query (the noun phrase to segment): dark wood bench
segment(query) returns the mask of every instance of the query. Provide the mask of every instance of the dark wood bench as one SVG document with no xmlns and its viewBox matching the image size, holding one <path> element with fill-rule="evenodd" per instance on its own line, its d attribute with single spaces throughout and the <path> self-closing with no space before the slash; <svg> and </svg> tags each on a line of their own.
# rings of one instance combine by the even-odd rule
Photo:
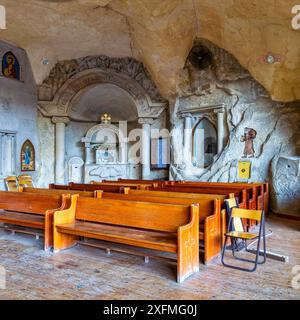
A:
<svg viewBox="0 0 300 320">
<path fill-rule="evenodd" d="M 87 184 L 75 184 L 71 183 L 68 185 L 64 185 L 50 184 L 48 189 L 65 190 L 84 191 L 91 192 L 95 191 L 100 190 L 107 192 L 118 193 L 122 193 L 124 189 L 125 188 L 121 185 L 112 186 L 110 185 L 105 185 Z"/>
<path fill-rule="evenodd" d="M 114 186 L 128 187 L 132 189 L 139 190 L 148 190 L 149 188 L 159 186 L 155 183 L 150 183 L 152 184 L 146 183 L 141 183 L 143 184 L 135 183 L 129 183 L 117 181 L 105 181 L 101 182 L 91 181 L 91 184 L 107 187 L 106 186 Z"/>
<path fill-rule="evenodd" d="M 79 236 L 139 247 L 167 252 L 177 253 L 177 281 L 181 282 L 194 273 L 199 271 L 199 250 L 198 246 L 199 236 L 199 210 L 198 205 L 192 205 L 188 206 L 128 201 L 101 199 L 83 198 L 73 195 L 70 209 L 59 211 L 54 214 L 54 248 L 55 252 L 71 247 L 77 243 Z"/>
<path fill-rule="evenodd" d="M 222 244 L 223 232 L 221 217 L 221 199 L 217 199 L 212 196 L 208 199 L 206 197 L 202 198 L 200 194 L 192 198 L 176 197 L 178 196 L 171 197 L 170 192 L 168 197 L 150 195 L 156 192 L 146 191 L 142 191 L 132 190 L 133 193 L 126 194 L 102 193 L 102 199 L 109 199 L 133 201 L 146 202 L 159 203 L 183 205 L 189 205 L 197 203 L 199 207 L 199 237 L 200 243 L 204 250 L 204 263 L 206 264 L 221 252 Z M 139 193 L 140 192 L 145 194 L 143 195 L 134 194 L 135 192 Z M 219 196 L 219 198 L 225 198 L 225 196 Z"/>
<path fill-rule="evenodd" d="M 44 231 L 44 249 L 47 250 L 53 246 L 53 214 L 58 210 L 66 209 L 70 204 L 70 197 L 66 195 L 47 195 L 16 192 L 10 192 L 0 191 L 0 222 L 2 223 L 24 227 L 42 230 Z"/>
<path fill-rule="evenodd" d="M 42 194 L 47 195 L 55 194 L 60 195 L 67 194 L 71 195 L 73 194 L 77 194 L 81 197 L 85 197 L 96 198 L 98 197 L 98 191 L 91 191 L 67 190 L 53 189 L 35 188 L 23 187 L 19 187 L 19 192 L 32 193 Z M 102 192 L 101 190 L 100 193 Z"/>
</svg>

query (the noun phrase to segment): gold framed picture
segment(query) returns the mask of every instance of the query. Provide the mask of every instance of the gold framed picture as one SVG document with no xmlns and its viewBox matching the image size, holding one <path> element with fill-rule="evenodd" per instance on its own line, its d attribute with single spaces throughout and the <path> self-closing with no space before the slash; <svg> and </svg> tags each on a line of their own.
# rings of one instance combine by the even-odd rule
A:
<svg viewBox="0 0 300 320">
<path fill-rule="evenodd" d="M 35 171 L 35 150 L 33 145 L 30 140 L 26 140 L 23 145 L 21 149 L 21 170 L 22 172 L 31 171 Z"/>
</svg>

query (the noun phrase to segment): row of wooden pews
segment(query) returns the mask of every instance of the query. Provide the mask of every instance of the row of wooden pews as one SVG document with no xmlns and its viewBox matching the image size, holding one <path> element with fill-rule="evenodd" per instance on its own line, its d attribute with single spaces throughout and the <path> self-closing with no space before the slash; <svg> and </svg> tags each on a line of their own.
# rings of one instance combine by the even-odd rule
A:
<svg viewBox="0 0 300 320">
<path fill-rule="evenodd" d="M 204 264 L 208 262 L 220 253 L 226 229 L 226 214 L 224 208 L 224 200 L 229 197 L 237 197 L 242 207 L 251 209 L 260 206 L 266 206 L 266 198 L 267 187 L 263 184 L 235 184 L 184 182 L 141 180 L 120 180 L 112 181 L 95 182 L 88 184 L 71 183 L 67 185 L 59 185 L 51 184 L 48 189 L 20 188 L 19 192 L 0 192 L 0 222 L 43 230 L 44 234 L 44 249 L 53 248 L 55 252 L 69 248 L 79 242 L 81 237 L 106 241 L 113 243 L 129 245 L 145 249 L 151 249 L 176 254 L 177 258 L 177 279 L 180 283 L 190 275 L 199 270 L 199 245 L 204 254 Z"/>
</svg>

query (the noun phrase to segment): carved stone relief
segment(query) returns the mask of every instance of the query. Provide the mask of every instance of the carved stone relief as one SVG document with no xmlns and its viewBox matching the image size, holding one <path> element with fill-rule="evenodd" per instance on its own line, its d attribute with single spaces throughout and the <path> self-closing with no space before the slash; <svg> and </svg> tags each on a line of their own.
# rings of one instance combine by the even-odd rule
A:
<svg viewBox="0 0 300 320">
<path fill-rule="evenodd" d="M 74 60 L 60 62 L 51 70 L 49 77 L 38 87 L 38 93 L 39 105 L 43 114 L 47 116 L 62 115 L 67 115 L 71 107 L 72 101 L 75 97 L 88 87 L 103 83 L 108 83 L 113 84 L 123 89 L 131 95 L 134 100 L 137 107 L 139 116 L 154 117 L 158 117 L 167 105 L 167 101 L 161 97 L 149 74 L 143 64 L 132 58 L 111 58 L 104 56 L 91 56 Z"/>
</svg>

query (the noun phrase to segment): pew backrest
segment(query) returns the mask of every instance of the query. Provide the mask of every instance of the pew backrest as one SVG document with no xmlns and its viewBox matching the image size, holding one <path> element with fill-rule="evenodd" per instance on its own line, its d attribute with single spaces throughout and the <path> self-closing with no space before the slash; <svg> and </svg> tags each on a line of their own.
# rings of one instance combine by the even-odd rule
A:
<svg viewBox="0 0 300 320">
<path fill-rule="evenodd" d="M 189 223 L 191 215 L 191 211 L 196 207 L 198 211 L 198 205 L 177 205 L 141 202 L 118 200 L 103 199 L 81 198 L 76 196 L 72 196 L 77 198 L 77 203 L 75 216 L 77 220 L 102 223 L 137 228 L 170 232 L 177 232 L 179 226 Z"/>
<path fill-rule="evenodd" d="M 97 197 L 97 191 L 83 191 L 69 190 L 51 189 L 37 188 L 23 187 L 19 187 L 19 191 L 22 192 L 29 193 L 33 193 L 49 195 L 54 194 L 60 195 L 64 194 L 68 194 L 72 195 L 73 194 L 77 194 L 82 197 Z"/>
<path fill-rule="evenodd" d="M 55 209 L 59 209 L 62 205 L 64 201 L 65 197 L 62 195 L 49 195 L 28 193 L 0 191 L 0 209 L 19 212 L 37 214 L 44 214 L 48 210 Z"/>
<path fill-rule="evenodd" d="M 121 200 L 144 202 L 159 203 L 164 204 L 187 205 L 198 204 L 199 208 L 199 219 L 200 223 L 204 221 L 205 218 L 218 212 L 221 208 L 220 199 L 212 198 L 213 199 L 194 198 L 172 197 L 154 197 L 150 195 L 144 195 L 124 194 L 104 193 L 106 192 L 102 193 L 102 199 Z"/>
</svg>

